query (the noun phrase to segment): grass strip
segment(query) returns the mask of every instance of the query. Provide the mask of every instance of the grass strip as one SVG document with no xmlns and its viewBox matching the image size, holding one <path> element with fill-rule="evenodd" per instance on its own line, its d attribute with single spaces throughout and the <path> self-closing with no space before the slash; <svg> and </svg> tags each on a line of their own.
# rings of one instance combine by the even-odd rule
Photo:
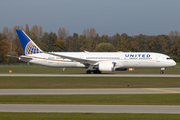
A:
<svg viewBox="0 0 180 120">
<path fill-rule="evenodd" d="M 1 117 L 0 119 L 5 120 L 179 120 L 180 118 L 180 114 L 137 114 L 123 113 L 117 114 L 119 113 L 2 113 L 1 111 L 0 115 Z"/>
<path fill-rule="evenodd" d="M 180 94 L 152 94 L 148 95 L 9 95 L 11 96 L 6 95 L 0 96 L 0 104 L 72 104 L 99 105 L 180 105 Z"/>
<path fill-rule="evenodd" d="M 76 68 L 66 68 L 64 72 L 63 69 L 59 68 L 45 67 L 46 66 L 35 65 L 19 64 L 16 64 L 12 65 L 0 65 L 0 73 L 8 73 L 10 69 L 14 73 L 86 73 L 86 70 L 88 69 Z M 133 71 L 123 71 L 107 72 L 102 72 L 105 73 L 121 73 L 119 74 L 124 73 L 160 73 L 160 67 L 158 70 L 158 68 L 156 69 L 136 69 Z M 180 63 L 176 63 L 178 64 L 176 66 L 171 68 L 167 68 L 165 71 L 165 73 L 180 73 Z"/>
<path fill-rule="evenodd" d="M 175 88 L 179 88 L 180 86 L 180 78 L 135 78 L 129 77 L 131 78 L 125 77 L 127 78 L 111 77 L 0 77 L 0 89 L 52 89 L 81 88 L 128 88 L 128 85 L 130 85 L 129 88 Z"/>
</svg>

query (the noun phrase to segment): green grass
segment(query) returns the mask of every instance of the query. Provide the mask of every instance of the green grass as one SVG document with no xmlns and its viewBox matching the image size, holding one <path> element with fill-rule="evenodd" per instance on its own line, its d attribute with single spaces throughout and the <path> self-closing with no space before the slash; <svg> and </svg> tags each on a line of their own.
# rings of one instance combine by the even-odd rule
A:
<svg viewBox="0 0 180 120">
<path fill-rule="evenodd" d="M 13 73 L 85 73 L 87 69 L 77 68 L 66 68 L 64 72 L 62 68 L 55 68 L 42 66 L 38 65 L 33 65 L 21 64 L 17 64 L 15 65 L 0 65 L 0 73 L 9 73 L 9 70 L 12 70 Z"/>
<path fill-rule="evenodd" d="M 0 97 L 0 104 L 72 104 L 91 105 L 180 105 L 180 94 L 152 94 L 148 95 L 4 95 Z"/>
<path fill-rule="evenodd" d="M 3 120 L 179 120 L 180 118 L 180 114 L 139 114 L 121 113 L 122 114 L 114 113 L 2 113 L 1 111 L 0 116 L 1 116 L 0 119 Z"/>
<path fill-rule="evenodd" d="M 0 77 L 0 89 L 57 89 L 76 88 L 179 88 L 180 86 L 180 78 L 130 78 L 132 77 L 128 78 L 110 77 Z M 130 85 L 130 87 L 127 87 L 127 85 Z"/>
<path fill-rule="evenodd" d="M 14 73 L 86 73 L 86 70 L 88 69 L 76 68 L 66 68 L 64 72 L 61 68 L 55 68 L 47 67 L 36 65 L 19 64 L 14 64 L 16 65 L 0 65 L 0 73 L 8 73 L 10 69 Z M 133 71 L 123 71 L 107 72 L 102 72 L 105 73 L 121 73 L 119 74 L 126 73 L 160 73 L 160 69 L 136 69 Z M 165 71 L 165 73 L 180 73 L 180 63 L 178 63 L 175 67 L 171 68 L 167 68 Z"/>
<path fill-rule="evenodd" d="M 98 78 L 84 78 L 76 77 L 78 78 L 70 77 L 0 77 L 0 89 L 42 89 L 71 88 L 127 88 L 127 84 L 130 84 L 130 88 L 151 88 L 176 87 L 180 87 L 180 78 L 109 78 L 111 77 L 105 78 L 106 77 Z M 57 104 L 131 104 L 129 105 L 136 104 L 144 105 L 142 104 L 151 105 L 180 105 L 179 94 L 168 94 L 164 95 L 162 94 L 158 95 L 153 95 L 54 95 L 50 96 L 46 95 L 40 95 L 35 96 L 31 95 L 15 96 L 0 96 L 0 103 L 3 104 Z M 180 114 L 120 114 L 108 113 L 104 114 L 94 113 L 14 113 L 0 112 L 0 120 L 47 120 L 57 119 L 64 120 L 112 120 L 128 120 L 176 120 L 180 120 Z M 66 68 L 64 72 L 61 68 L 53 68 L 36 65 L 31 65 L 27 66 L 26 64 L 19 64 L 17 65 L 0 65 L 0 73 L 8 73 L 10 69 L 14 73 L 85 73 L 87 69 L 71 68 Z M 149 73 L 159 73 L 161 69 L 136 69 L 133 71 L 117 71 L 113 73 Z M 178 65 L 173 68 L 167 68 L 164 73 L 180 73 L 180 62 Z M 107 73 L 106 71 L 102 73 Z"/>
</svg>

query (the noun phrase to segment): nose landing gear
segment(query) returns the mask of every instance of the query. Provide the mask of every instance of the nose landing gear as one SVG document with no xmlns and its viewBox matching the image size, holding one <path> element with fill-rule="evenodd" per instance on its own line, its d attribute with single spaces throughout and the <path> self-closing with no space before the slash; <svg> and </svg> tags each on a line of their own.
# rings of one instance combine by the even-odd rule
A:
<svg viewBox="0 0 180 120">
<path fill-rule="evenodd" d="M 164 70 L 163 72 L 161 69 L 160 74 L 164 74 Z"/>
<path fill-rule="evenodd" d="M 161 68 L 160 74 L 164 74 L 164 72 L 165 68 Z"/>
</svg>

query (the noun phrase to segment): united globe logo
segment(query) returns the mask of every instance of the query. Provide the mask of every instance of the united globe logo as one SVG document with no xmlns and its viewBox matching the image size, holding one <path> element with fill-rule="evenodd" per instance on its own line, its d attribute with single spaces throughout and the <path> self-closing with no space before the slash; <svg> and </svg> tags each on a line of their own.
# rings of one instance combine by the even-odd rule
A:
<svg viewBox="0 0 180 120">
<path fill-rule="evenodd" d="M 31 54 L 42 53 L 36 45 L 31 41 L 26 45 L 25 52 L 25 54 Z"/>
</svg>

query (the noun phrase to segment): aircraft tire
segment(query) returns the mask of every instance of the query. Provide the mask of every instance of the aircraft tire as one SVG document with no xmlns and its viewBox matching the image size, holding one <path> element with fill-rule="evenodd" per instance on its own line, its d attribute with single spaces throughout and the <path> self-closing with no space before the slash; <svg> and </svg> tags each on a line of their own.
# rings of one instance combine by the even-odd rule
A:
<svg viewBox="0 0 180 120">
<path fill-rule="evenodd" d="M 164 74 L 164 71 L 160 71 L 160 74 Z"/>
<path fill-rule="evenodd" d="M 97 70 L 95 70 L 94 69 L 93 74 L 101 74 L 101 71 Z"/>
<path fill-rule="evenodd" d="M 92 71 L 88 70 L 87 69 L 86 74 L 91 74 L 91 72 Z"/>
<path fill-rule="evenodd" d="M 86 74 L 101 74 L 101 71 L 97 70 L 92 70 L 94 71 L 88 70 L 87 69 Z"/>
</svg>

